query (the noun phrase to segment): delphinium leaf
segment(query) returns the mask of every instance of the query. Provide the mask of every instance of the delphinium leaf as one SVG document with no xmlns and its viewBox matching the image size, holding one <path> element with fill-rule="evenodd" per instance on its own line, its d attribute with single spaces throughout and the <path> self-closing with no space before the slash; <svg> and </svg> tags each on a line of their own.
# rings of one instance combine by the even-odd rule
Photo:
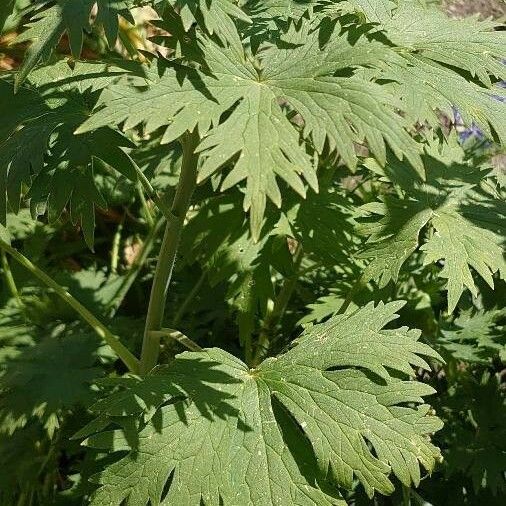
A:
<svg viewBox="0 0 506 506">
<path fill-rule="evenodd" d="M 378 280 L 381 288 L 391 280 L 396 280 L 403 264 L 421 244 L 425 264 L 444 262 L 439 275 L 447 280 L 448 306 L 450 313 L 454 310 L 463 291 L 467 287 L 476 297 L 477 293 L 470 266 L 492 287 L 494 274 L 498 271 L 502 278 L 506 273 L 506 265 L 503 257 L 504 219 L 505 208 L 493 193 L 480 189 L 480 184 L 487 181 L 489 171 L 477 169 L 463 160 L 463 153 L 460 149 L 460 158 L 451 158 L 456 154 L 450 145 L 442 154 L 437 153 L 437 148 L 433 144 L 424 158 L 427 181 L 422 181 L 396 162 L 386 166 L 387 178 L 406 190 L 403 199 L 387 194 L 381 202 L 367 204 L 361 208 L 365 215 L 377 217 L 359 227 L 369 236 L 370 246 L 359 256 L 372 259 L 364 273 L 364 280 Z M 428 226 L 432 232 L 424 237 L 420 232 Z"/>
<path fill-rule="evenodd" d="M 64 33 L 68 35 L 71 52 L 75 58 L 79 57 L 82 49 L 83 39 L 83 30 L 89 29 L 89 22 L 92 9 L 96 3 L 98 7 L 97 19 L 104 27 L 109 44 L 114 45 L 118 30 L 118 15 L 121 15 L 134 22 L 128 9 L 134 5 L 132 0 L 72 0 L 58 0 L 54 6 L 45 1 L 41 7 L 35 11 L 27 29 L 16 38 L 15 43 L 31 42 L 21 66 L 16 75 L 16 86 L 18 88 L 37 64 L 47 62 Z"/>
<path fill-rule="evenodd" d="M 303 245 L 305 254 L 312 256 L 319 263 L 324 263 L 325 265 L 343 268 L 354 262 L 353 255 L 358 249 L 352 216 L 354 208 L 352 203 L 339 189 L 323 185 L 318 193 L 310 191 L 304 200 L 294 199 L 286 199 L 286 203 L 283 207 L 281 220 L 278 226 L 285 226 L 288 234 Z"/>
<path fill-rule="evenodd" d="M 411 52 L 442 64 L 465 70 L 476 76 L 487 86 L 492 85 L 490 76 L 501 77 L 506 76 L 506 66 L 502 64 L 501 60 L 505 55 L 506 37 L 504 33 L 496 31 L 498 24 L 492 21 L 478 21 L 472 18 L 456 19 L 450 18 L 438 8 L 429 9 L 416 6 L 407 2 L 402 2 L 391 18 L 380 27 L 394 44 Z"/>
<path fill-rule="evenodd" d="M 395 46 L 400 58 L 388 62 L 381 78 L 392 80 L 393 93 L 402 99 L 402 108 L 409 116 L 412 121 L 428 121 L 435 126 L 439 123 L 438 114 L 442 112 L 452 116 L 452 107 L 458 107 L 466 124 L 470 126 L 473 121 L 489 136 L 496 134 L 503 144 L 506 139 L 506 109 L 495 97 L 504 98 L 503 90 L 493 83 L 506 75 L 506 68 L 501 61 L 505 55 L 506 36 L 503 31 L 497 30 L 497 23 L 469 18 L 463 19 L 452 19 L 438 9 L 423 7 L 415 2 L 398 2 L 398 8 L 393 10 L 391 16 L 377 27 Z"/>
<path fill-rule="evenodd" d="M 303 122 L 303 136 L 312 141 L 316 150 L 321 153 L 327 140 L 330 150 L 336 150 L 352 168 L 358 163 L 353 142 L 368 142 L 372 152 L 382 163 L 385 158 L 386 142 L 400 158 L 404 156 L 420 170 L 421 166 L 416 143 L 407 132 L 407 123 L 396 113 L 397 101 L 378 84 L 362 79 L 334 77 L 336 70 L 374 64 L 375 58 L 366 45 L 359 44 L 356 50 L 347 40 L 336 33 L 329 43 L 320 49 L 318 35 L 314 32 L 303 45 L 289 49 L 273 46 L 260 54 L 258 66 L 235 46 L 223 47 L 208 39 L 202 41 L 206 64 L 211 74 L 199 70 L 176 67 L 152 71 L 145 82 L 123 80 L 110 86 L 102 95 L 95 113 L 77 131 L 84 132 L 110 124 L 124 122 L 124 128 L 131 128 L 144 121 L 148 133 L 168 123 L 164 141 L 170 142 L 186 131 L 197 127 L 203 139 L 198 149 L 202 159 L 199 175 L 201 181 L 225 166 L 232 166 L 222 183 L 224 190 L 246 179 L 244 210 L 249 211 L 253 237 L 258 240 L 268 197 L 276 206 L 281 206 L 281 195 L 277 178 L 283 179 L 299 194 L 306 195 L 303 177 L 315 191 L 317 187 L 313 161 L 304 146 L 300 144 L 299 134 L 279 104 L 286 102 L 301 115 Z M 230 109 L 230 114 L 220 122 L 220 116 Z"/>
<path fill-rule="evenodd" d="M 15 0 L 5 0 L 0 7 L 0 34 L 4 26 L 4 25 L 7 19 L 12 13 L 14 9 L 15 4 Z"/>
<path fill-rule="evenodd" d="M 63 338 L 47 335 L 41 339 L 37 336 L 36 343 L 31 346 L 24 346 L 11 358 L 3 361 L 1 365 L 0 390 L 0 431 L 11 434 L 16 430 L 24 426 L 33 418 L 38 419 L 51 436 L 59 425 L 59 420 L 62 410 L 70 408 L 79 403 L 88 404 L 93 400 L 92 382 L 102 374 L 102 370 L 95 364 L 97 360 L 98 339 L 93 335 L 83 333 L 82 335 L 69 335 Z"/>
<path fill-rule="evenodd" d="M 463 476 L 470 479 L 470 491 L 479 494 L 481 490 L 500 503 L 506 491 L 506 482 L 504 476 L 504 471 L 506 464 L 506 435 L 505 431 L 506 421 L 506 400 L 499 376 L 486 371 L 463 375 L 452 385 L 441 399 L 438 408 L 445 423 L 445 428 L 439 435 L 445 439 L 446 449 L 444 453 L 445 463 L 445 481 L 450 477 L 463 482 Z"/>
<path fill-rule="evenodd" d="M 442 336 L 438 339 L 438 343 L 455 359 L 473 363 L 488 363 L 491 358 L 498 356 L 502 361 L 506 361 L 506 344 L 504 322 L 506 318 L 506 309 L 497 310 L 479 311 L 474 314 L 470 311 L 462 312 L 452 325 L 448 325 L 441 332 Z"/>
<path fill-rule="evenodd" d="M 335 317 L 306 331 L 286 353 L 266 360 L 252 371 L 239 360 L 218 348 L 180 355 L 172 365 L 156 370 L 144 380 L 126 379 L 122 390 L 112 394 L 95 408 L 101 417 L 79 433 L 81 437 L 89 434 L 85 444 L 104 450 L 130 452 L 93 478 L 100 485 L 91 504 L 120 505 L 125 499 L 132 504 L 199 504 L 245 504 L 336 504 L 329 481 L 350 489 L 355 476 L 371 496 L 375 490 L 388 494 L 394 490 L 388 476 L 391 471 L 405 484 L 418 484 L 420 477 L 419 465 L 431 470 L 439 453 L 426 436 L 442 427 L 437 418 L 429 414 L 429 407 L 422 404 L 422 397 L 434 391 L 428 386 L 408 379 L 413 373 L 412 366 L 428 368 L 421 355 L 437 358 L 437 354 L 418 340 L 419 332 L 405 328 L 383 330 L 403 303 L 367 305 L 354 313 Z M 124 428 L 103 431 L 112 423 Z M 138 434 L 132 427 L 141 422 Z"/>
<path fill-rule="evenodd" d="M 100 63 L 77 63 L 73 70 L 65 62 L 61 61 L 51 66 L 47 66 L 33 72 L 28 83 L 14 95 L 11 81 L 7 78 L 0 80 L 0 104 L 6 115 L 0 130 L 0 211 L 0 221 L 5 223 L 5 212 L 9 209 L 16 213 L 19 209 L 22 195 L 30 201 L 32 214 L 44 214 L 47 210 L 52 220 L 58 218 L 68 203 L 70 217 L 73 222 L 81 224 L 88 246 L 93 247 L 94 237 L 95 207 L 105 207 L 106 203 L 97 188 L 93 176 L 94 159 L 100 159 L 129 177 L 135 179 L 135 173 L 130 160 L 121 148 L 132 146 L 131 142 L 115 130 L 103 128 L 84 136 L 76 137 L 73 132 L 88 115 L 88 104 L 93 102 L 93 91 L 99 89 L 112 79 L 120 69 Z M 22 194 L 25 184 L 29 191 Z"/>
</svg>

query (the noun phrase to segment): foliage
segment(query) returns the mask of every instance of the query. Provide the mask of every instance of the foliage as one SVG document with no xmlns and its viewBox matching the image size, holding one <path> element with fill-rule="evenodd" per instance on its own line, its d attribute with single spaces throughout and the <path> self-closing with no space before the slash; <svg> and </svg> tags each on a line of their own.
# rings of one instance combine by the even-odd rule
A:
<svg viewBox="0 0 506 506">
<path fill-rule="evenodd" d="M 505 33 L 493 20 L 451 19 L 434 2 L 422 0 L 200 0 L 35 0 L 4 2 L 0 8 L 0 28 L 6 33 L 5 70 L 0 77 L 0 106 L 5 115 L 0 130 L 0 469 L 0 504 L 205 505 L 458 504 L 502 504 L 506 497 L 504 373 L 506 320 L 504 168 L 497 164 L 506 142 Z"/>
</svg>

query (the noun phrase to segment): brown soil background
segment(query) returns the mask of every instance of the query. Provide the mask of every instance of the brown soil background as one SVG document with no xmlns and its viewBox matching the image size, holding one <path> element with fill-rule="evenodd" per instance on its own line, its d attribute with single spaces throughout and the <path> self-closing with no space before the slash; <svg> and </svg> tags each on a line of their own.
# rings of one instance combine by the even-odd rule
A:
<svg viewBox="0 0 506 506">
<path fill-rule="evenodd" d="M 483 18 L 487 18 L 492 17 L 497 19 L 506 18 L 506 0 L 444 0 L 443 3 L 448 13 L 453 16 L 458 17 L 462 17 L 477 14 Z"/>
</svg>

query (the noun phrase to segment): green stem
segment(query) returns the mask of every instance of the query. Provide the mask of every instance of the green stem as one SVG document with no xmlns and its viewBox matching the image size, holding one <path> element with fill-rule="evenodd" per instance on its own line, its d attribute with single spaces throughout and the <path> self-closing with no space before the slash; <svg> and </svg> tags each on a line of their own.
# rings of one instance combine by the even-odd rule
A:
<svg viewBox="0 0 506 506">
<path fill-rule="evenodd" d="M 79 302 L 66 290 L 36 266 L 27 258 L 4 241 L 0 240 L 0 249 L 6 252 L 33 275 L 49 287 L 81 316 L 82 319 L 91 326 L 98 335 L 105 340 L 107 344 L 111 347 L 128 368 L 131 372 L 138 373 L 139 360 L 121 343 L 117 337 L 110 332 L 108 328 L 104 325 L 87 309 Z"/>
<path fill-rule="evenodd" d="M 351 195 L 358 191 L 364 184 L 372 179 L 372 176 L 366 176 L 351 190 L 348 193 L 348 195 Z"/>
<path fill-rule="evenodd" d="M 256 351 L 251 364 L 256 367 L 269 351 L 271 334 L 273 330 L 279 322 L 285 312 L 291 297 L 294 291 L 299 278 L 300 268 L 303 256 L 303 251 L 301 243 L 299 243 L 294 254 L 294 273 L 289 277 L 285 278 L 282 288 L 276 297 L 272 311 L 266 317 L 258 338 Z"/>
<path fill-rule="evenodd" d="M 198 142 L 198 134 L 196 131 L 190 134 L 185 134 L 182 140 L 183 152 L 183 157 L 178 185 L 171 209 L 171 215 L 167 222 L 154 276 L 146 320 L 140 365 L 140 373 L 144 375 L 157 365 L 160 349 L 160 336 L 152 331 L 159 331 L 162 325 L 168 288 L 170 281 L 185 218 L 189 207 L 192 194 L 196 185 L 198 157 L 194 152 Z"/>
<path fill-rule="evenodd" d="M 248 365 L 252 363 L 253 348 L 252 343 L 252 336 L 254 329 L 255 320 L 254 315 L 256 305 L 254 280 L 252 272 L 248 272 L 245 277 L 242 289 L 238 299 L 238 315 L 237 319 L 240 344 L 243 346 L 245 354 L 245 361 Z"/>
<path fill-rule="evenodd" d="M 132 158 L 127 154 L 136 172 L 137 177 L 141 187 L 144 189 L 149 197 L 166 217 L 170 217 L 170 210 L 161 197 L 158 194 L 140 168 Z M 141 199 L 141 203 L 144 207 L 142 200 L 145 197 L 142 193 Z"/>
<path fill-rule="evenodd" d="M 19 294 L 15 281 L 12 274 L 6 254 L 4 250 L 2 250 L 1 253 L 2 268 L 3 270 L 5 280 L 12 297 L 16 300 L 20 308 L 24 308 L 24 305 Z"/>
<path fill-rule="evenodd" d="M 151 336 L 161 338 L 166 337 L 175 340 L 183 345 L 188 349 L 192 351 L 203 351 L 203 348 L 196 343 L 185 335 L 174 329 L 164 328 L 157 331 L 151 331 Z"/>
<path fill-rule="evenodd" d="M 206 277 L 206 273 L 207 272 L 203 271 L 200 276 L 196 283 L 192 289 L 178 309 L 172 323 L 173 327 L 178 327 L 179 324 L 182 318 L 187 311 L 190 305 L 195 298 L 198 294 L 201 289 Z"/>
<path fill-rule="evenodd" d="M 124 277 L 122 282 L 116 294 L 109 305 L 109 311 L 108 316 L 112 318 L 116 313 L 130 289 L 145 263 L 152 249 L 160 231 L 165 222 L 165 217 L 161 216 L 150 230 L 144 241 L 140 251 Z"/>
<path fill-rule="evenodd" d="M 409 506 L 411 505 L 411 501 L 410 488 L 405 485 L 402 485 L 402 505 L 405 506 Z"/>
<path fill-rule="evenodd" d="M 117 272 L 119 256 L 119 250 L 121 241 L 121 237 L 123 228 L 123 219 L 118 225 L 116 232 L 114 236 L 112 245 L 111 254 L 111 262 L 110 269 L 113 274 Z"/>
<path fill-rule="evenodd" d="M 143 185 L 139 182 L 138 181 L 137 188 L 137 189 L 142 208 L 144 212 L 146 220 L 149 226 L 152 227 L 154 224 L 154 219 L 150 210 L 144 194 Z"/>
<path fill-rule="evenodd" d="M 364 284 L 362 276 L 354 283 L 354 284 L 351 288 L 341 306 L 337 312 L 337 314 L 342 314 L 346 312 L 352 301 L 354 296 L 358 293 Z"/>
</svg>

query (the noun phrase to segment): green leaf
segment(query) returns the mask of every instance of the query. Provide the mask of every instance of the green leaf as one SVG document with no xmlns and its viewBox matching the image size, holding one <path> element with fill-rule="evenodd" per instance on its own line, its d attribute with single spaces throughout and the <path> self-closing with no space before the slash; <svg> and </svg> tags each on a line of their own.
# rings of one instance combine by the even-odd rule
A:
<svg viewBox="0 0 506 506">
<path fill-rule="evenodd" d="M 28 346 L 33 346 L 35 343 L 34 337 L 35 329 L 33 325 L 27 322 L 23 315 L 19 310 L 19 302 L 11 298 L 0 311 L 0 376 L 5 368 L 6 364 Z"/>
<path fill-rule="evenodd" d="M 59 0 L 55 5 L 42 8 L 35 12 L 27 29 L 16 38 L 14 43 L 32 42 L 16 75 L 15 84 L 17 90 L 35 66 L 47 62 L 64 33 L 68 35 L 71 51 L 74 58 L 79 58 L 82 49 L 83 39 L 83 30 L 89 29 L 89 21 L 93 5 L 98 4 L 97 21 L 103 25 L 109 44 L 113 45 L 117 37 L 118 27 L 118 14 L 123 15 L 133 22 L 128 10 L 131 1 L 119 0 L 68 0 Z"/>
<path fill-rule="evenodd" d="M 0 209 L 18 212 L 22 195 L 29 200 L 33 215 L 43 214 L 48 210 L 52 220 L 57 219 L 69 202 L 70 217 L 73 223 L 81 223 L 87 244 L 92 248 L 94 240 L 94 207 L 105 207 L 106 203 L 98 191 L 93 178 L 94 159 L 100 159 L 136 181 L 135 171 L 129 158 L 121 149 L 132 145 L 123 135 L 110 129 L 100 129 L 86 136 L 76 137 L 72 132 L 88 116 L 88 101 L 93 99 L 92 92 L 102 87 L 115 76 L 119 69 L 100 63 L 77 63 L 73 70 L 63 61 L 33 72 L 30 78 L 30 86 L 24 86 L 14 95 L 9 79 L 0 79 L 0 105 L 6 113 L 6 119 L 0 127 L 0 188 L 5 188 L 0 197 Z M 30 190 L 26 194 L 22 191 L 25 184 Z M 0 222 L 5 223 L 5 215 L 0 215 Z"/>
<path fill-rule="evenodd" d="M 392 11 L 395 6 L 395 0 L 344 0 L 336 3 L 325 1 L 321 3 L 324 5 L 324 12 L 329 13 L 337 13 L 341 15 L 345 13 L 354 13 L 364 17 L 366 22 L 377 23 L 382 23 L 390 20 Z"/>
<path fill-rule="evenodd" d="M 469 267 L 472 267 L 493 289 L 494 283 L 492 276 L 498 270 L 502 278 L 506 278 L 506 263 L 503 257 L 502 238 L 493 232 L 477 226 L 470 220 L 459 213 L 459 206 L 455 204 L 438 209 L 431 221 L 435 231 L 432 237 L 420 248 L 425 252 L 424 264 L 444 260 L 444 266 L 439 276 L 447 279 L 448 305 L 450 313 L 455 308 L 465 287 L 476 297 L 478 293 Z M 506 218 L 506 215 L 496 217 L 499 223 Z"/>
<path fill-rule="evenodd" d="M 354 243 L 354 224 L 352 219 L 353 207 L 352 202 L 336 189 L 326 185 L 321 187 L 319 193 L 309 192 L 305 200 L 301 201 L 293 199 L 287 199 L 286 206 L 283 206 L 283 217 L 281 223 L 286 223 L 288 227 L 287 234 L 293 237 L 303 245 L 305 254 L 311 255 L 318 263 L 322 262 L 326 265 L 343 267 L 353 262 L 353 255 L 357 247 Z"/>
<path fill-rule="evenodd" d="M 492 358 L 498 355 L 502 360 L 506 362 L 506 341 L 504 337 L 504 325 L 500 325 L 506 317 L 506 309 L 501 310 L 479 311 L 474 314 L 470 311 L 463 312 L 455 320 L 453 325 L 441 331 L 443 336 L 437 341 L 453 358 L 467 362 L 486 363 Z"/>
<path fill-rule="evenodd" d="M 499 25 L 492 21 L 478 21 L 472 18 L 452 19 L 439 9 L 430 9 L 419 7 L 408 2 L 402 2 L 389 21 L 382 23 L 382 29 L 394 44 L 416 54 L 443 64 L 468 71 L 471 75 L 476 76 L 487 86 L 491 86 L 490 75 L 500 78 L 506 76 L 506 67 L 501 63 L 506 43 L 506 33 L 495 30 Z"/>
<path fill-rule="evenodd" d="M 470 477 L 469 488 L 478 493 L 482 490 L 487 491 L 490 497 L 497 498 L 499 504 L 506 490 L 506 484 L 504 478 L 504 469 L 506 465 L 506 407 L 504 391 L 499 375 L 486 372 L 478 372 L 477 377 L 470 375 L 463 376 L 452 387 L 441 403 L 445 414 L 445 428 L 441 434 L 447 442 L 448 446 L 444 454 L 446 463 L 446 475 L 457 478 L 461 484 L 463 478 Z"/>
<path fill-rule="evenodd" d="M 499 200 L 492 193 L 478 189 L 481 181 L 487 182 L 487 172 L 481 171 L 462 159 L 463 151 L 449 146 L 439 154 L 437 144 L 433 143 L 424 158 L 427 181 L 423 182 L 395 161 L 387 165 L 384 170 L 369 164 L 376 171 L 387 175 L 387 179 L 401 186 L 406 193 L 403 199 L 387 196 L 382 201 L 365 205 L 360 209 L 363 216 L 373 217 L 371 221 L 362 222 L 358 229 L 369 237 L 370 246 L 357 257 L 372 259 L 364 271 L 364 281 L 378 280 L 381 288 L 391 280 L 396 281 L 402 266 L 423 241 L 421 249 L 425 254 L 424 264 L 444 262 L 439 275 L 447 280 L 449 313 L 454 310 L 465 287 L 476 297 L 477 293 L 470 266 L 493 288 L 493 274 L 498 271 L 503 279 L 506 274 L 506 265 L 503 255 L 502 245 L 504 234 L 503 217 L 506 210 Z M 433 232 L 426 237 L 420 237 L 420 233 L 429 224 Z"/>
<path fill-rule="evenodd" d="M 179 11 L 181 20 L 186 31 L 190 29 L 194 23 L 198 23 L 201 28 L 211 35 L 216 35 L 219 39 L 240 47 L 240 42 L 233 19 L 239 20 L 245 23 L 250 23 L 252 19 L 232 0 L 214 0 L 211 2 L 204 0 L 169 0 L 169 4 Z"/>
<path fill-rule="evenodd" d="M 114 393 L 97 407 L 102 417 L 99 426 L 118 421 L 125 429 L 104 432 L 94 424 L 80 434 L 90 433 L 85 444 L 96 448 L 130 452 L 94 478 L 100 485 L 91 504 L 119 505 L 124 499 L 135 505 L 160 504 L 167 480 L 171 480 L 163 504 L 197 504 L 201 500 L 208 504 L 245 504 L 282 504 L 289 500 L 290 504 L 338 504 L 329 494 L 330 485 L 324 478 L 349 489 L 355 476 L 371 496 L 375 490 L 391 494 L 393 486 L 388 477 L 391 471 L 407 486 L 420 480 L 419 464 L 431 470 L 439 452 L 425 436 L 441 427 L 437 418 L 430 415 L 428 406 L 420 405 L 422 397 L 434 391 L 427 385 L 394 377 L 387 370 L 393 370 L 405 377 L 413 374 L 412 366 L 429 367 L 420 355 L 439 357 L 427 346 L 418 342 L 419 332 L 404 328 L 381 330 L 395 317 L 394 313 L 403 303 L 370 305 L 350 314 L 338 316 L 305 332 L 285 354 L 265 360 L 256 370 L 249 370 L 241 361 L 218 349 L 180 355 L 171 366 L 161 368 L 143 380 L 128 379 L 125 384 L 126 390 Z M 136 435 L 124 415 L 149 412 L 146 425 Z"/>
<path fill-rule="evenodd" d="M 7 19 L 12 13 L 14 10 L 15 4 L 15 0 L 5 0 L 0 7 L 0 33 L 1 33 Z"/>
<path fill-rule="evenodd" d="M 246 179 L 244 210 L 249 212 L 253 238 L 258 240 L 268 198 L 279 207 L 281 203 L 281 194 L 276 178 L 280 178 L 302 196 L 306 193 L 302 177 L 316 190 L 317 184 L 313 163 L 304 146 L 300 145 L 299 133 L 287 117 L 280 104 L 287 103 L 301 115 L 303 126 L 303 136 L 312 141 L 318 153 L 324 151 L 326 140 L 332 151 L 336 150 L 352 168 L 357 164 L 354 143 L 368 142 L 372 152 L 382 163 L 386 159 L 385 141 L 400 158 L 404 156 L 420 170 L 421 166 L 416 144 L 406 130 L 407 123 L 395 112 L 398 102 L 379 85 L 362 79 L 332 77 L 336 71 L 371 64 L 375 59 L 365 44 L 358 44 L 356 51 L 345 38 L 336 36 L 321 50 L 318 35 L 314 32 L 303 46 L 289 49 L 272 47 L 262 53 L 257 65 L 234 47 L 220 47 L 209 39 L 203 42 L 206 63 L 212 75 L 198 71 L 173 68 L 150 72 L 150 81 L 132 83 L 125 80 L 111 86 L 100 98 L 98 111 L 77 130 L 84 132 L 106 125 L 124 122 L 124 128 L 131 128 L 145 121 L 147 133 L 169 123 L 163 142 L 169 142 L 177 138 L 185 131 L 197 127 L 203 139 L 198 149 L 203 160 L 198 174 L 200 181 L 231 164 L 230 170 L 221 185 L 224 190 Z M 231 113 L 220 122 L 220 117 L 226 110 Z"/>
<path fill-rule="evenodd" d="M 427 121 L 434 126 L 440 125 L 438 113 L 442 112 L 452 118 L 454 107 L 458 109 L 461 114 L 466 125 L 471 125 L 474 121 L 491 139 L 495 133 L 502 144 L 506 143 L 506 107 L 494 97 L 506 97 L 504 90 L 498 87 L 488 88 L 478 85 L 457 74 L 453 71 L 423 56 L 405 55 L 404 59 L 408 64 L 401 64 L 384 73 L 383 77 L 398 82 L 392 85 L 392 92 L 402 98 L 402 107 L 409 115 L 411 121 Z"/>
<path fill-rule="evenodd" d="M 367 266 L 363 273 L 364 280 L 377 280 L 381 289 L 392 280 L 397 281 L 402 265 L 418 247 L 420 231 L 425 227 L 432 217 L 432 211 L 419 202 L 402 201 L 392 198 L 385 198 L 383 202 L 374 202 L 361 207 L 362 212 L 383 217 L 372 226 L 362 225 L 361 231 L 371 234 L 368 242 L 374 243 L 356 257 L 361 258 L 372 258 L 371 262 Z"/>
<path fill-rule="evenodd" d="M 94 366 L 97 359 L 98 340 L 95 336 L 80 333 L 82 335 L 68 335 L 63 338 L 48 335 L 38 341 L 35 345 L 21 348 L 16 355 L 1 365 L 0 390 L 0 431 L 11 434 L 17 429 L 24 426 L 34 417 L 40 420 L 50 437 L 59 425 L 59 420 L 63 409 L 72 407 L 79 403 L 88 404 L 93 398 L 91 383 L 103 373 L 100 368 Z"/>
</svg>

